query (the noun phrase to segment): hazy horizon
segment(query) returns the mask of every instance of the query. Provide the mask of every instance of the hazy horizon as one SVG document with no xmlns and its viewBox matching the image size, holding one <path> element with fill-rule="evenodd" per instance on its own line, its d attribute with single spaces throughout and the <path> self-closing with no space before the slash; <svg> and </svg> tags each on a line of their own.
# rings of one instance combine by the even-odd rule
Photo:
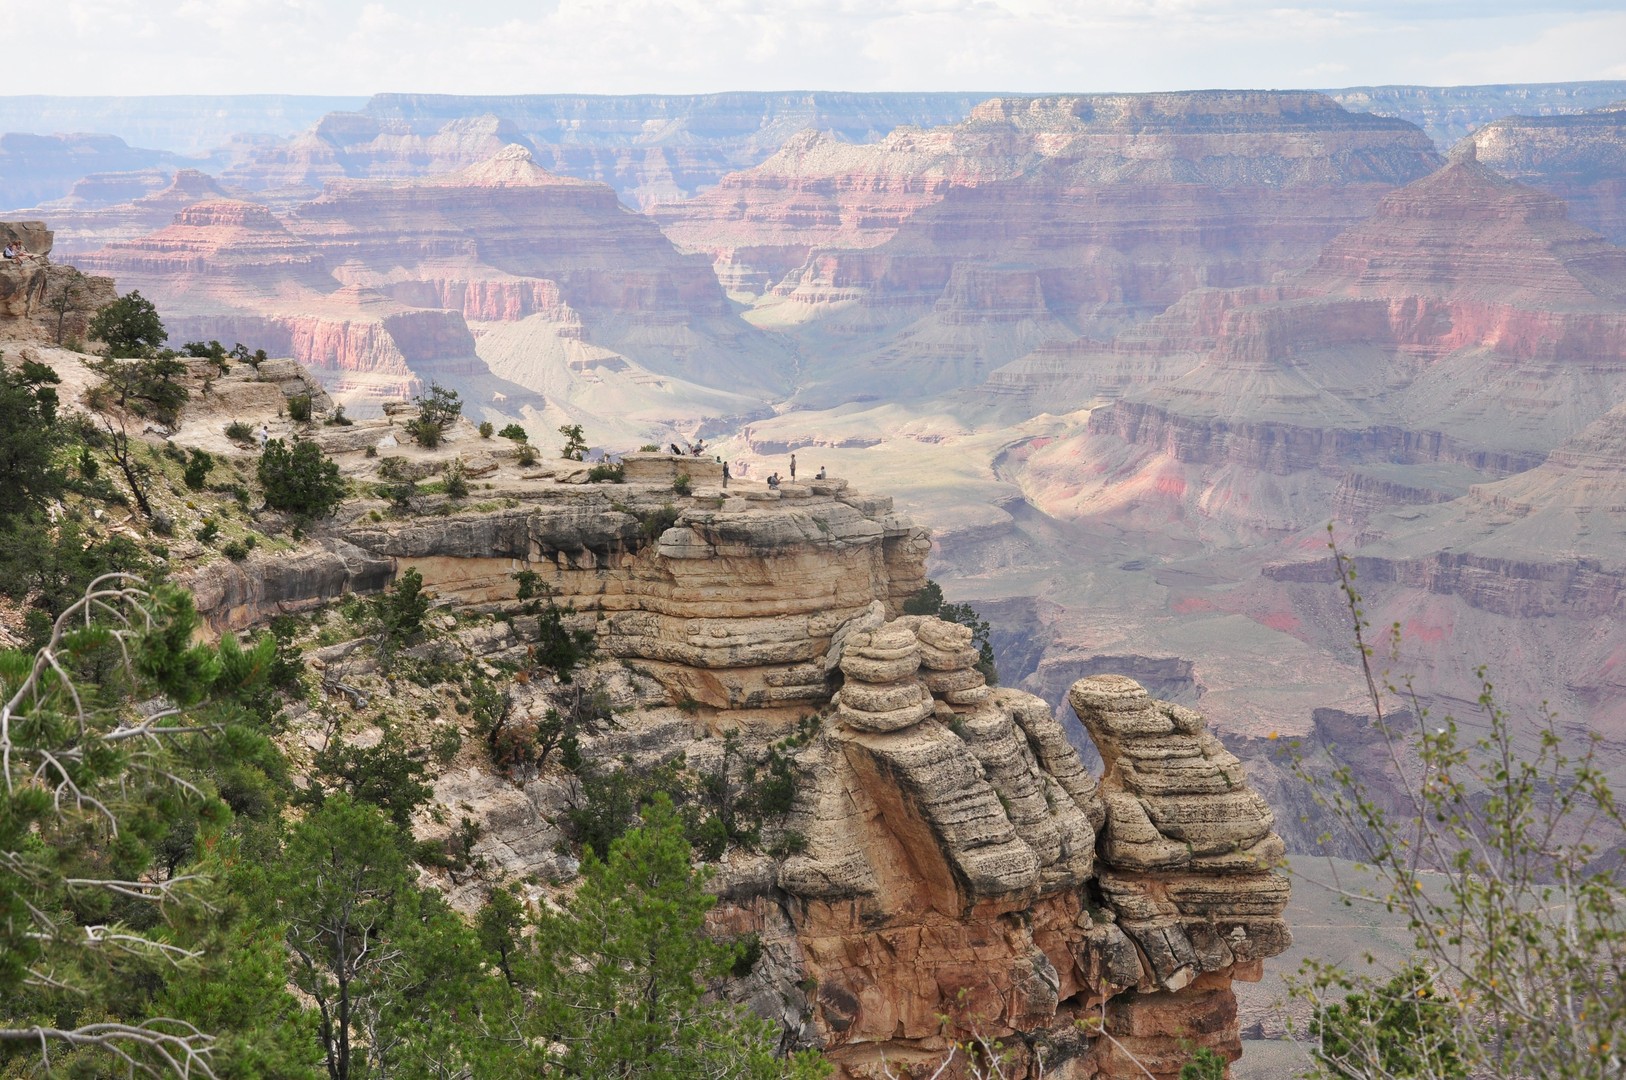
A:
<svg viewBox="0 0 1626 1080">
<path fill-rule="evenodd" d="M 514 0 L 476 0 L 455 11 L 426 1 L 184 0 L 158 9 L 144 0 L 73 0 L 48 8 L 2 0 L 14 40 L 32 43 L 9 67 L 18 93 L 125 96 L 279 94 L 362 97 L 375 93 L 476 94 L 706 94 L 747 87 L 781 91 L 963 91 L 968 87 L 1019 93 L 1412 85 L 1436 86 L 1591 81 L 1626 78 L 1626 14 L 1614 0 L 1401 3 L 1397 0 L 1127 0 L 1082 4 L 1065 0 L 792 0 L 771 10 L 744 0 L 557 0 L 540 8 Z"/>
</svg>

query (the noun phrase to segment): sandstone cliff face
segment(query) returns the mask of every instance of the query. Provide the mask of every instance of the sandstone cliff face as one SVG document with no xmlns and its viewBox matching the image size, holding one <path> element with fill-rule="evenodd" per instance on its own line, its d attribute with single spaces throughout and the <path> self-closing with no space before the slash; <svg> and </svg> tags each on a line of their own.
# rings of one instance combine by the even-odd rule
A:
<svg viewBox="0 0 1626 1080">
<path fill-rule="evenodd" d="M 948 1041 L 972 1029 L 1014 1047 L 1017 1069 L 1044 1067 L 1046 1076 L 1174 1076 L 1196 1045 L 1238 1057 L 1232 978 L 1258 979 L 1263 962 L 1291 941 L 1281 918 L 1289 883 L 1270 869 L 1283 854 L 1267 808 L 1244 784 L 1240 762 L 1223 750 L 1189 709 L 1152 702 L 1132 680 L 1110 676 L 1079 680 L 1070 698 L 1108 764 L 1100 783 L 1086 773 L 1047 705 L 1031 695 L 981 686 L 968 630 L 935 620 L 906 618 L 844 636 L 835 726 L 802 756 L 818 781 L 802 807 L 810 844 L 779 870 L 814 998 L 816 1028 L 843 1075 L 865 1077 L 941 1058 Z M 1101 1022 L 1114 1039 L 1078 1036 Z"/>
</svg>

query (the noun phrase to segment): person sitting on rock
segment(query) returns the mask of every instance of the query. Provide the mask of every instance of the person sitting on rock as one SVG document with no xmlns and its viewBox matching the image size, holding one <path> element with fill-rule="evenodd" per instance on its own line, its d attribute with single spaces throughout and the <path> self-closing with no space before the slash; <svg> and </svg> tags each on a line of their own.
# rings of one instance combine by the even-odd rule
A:
<svg viewBox="0 0 1626 1080">
<path fill-rule="evenodd" d="M 818 480 L 823 480 L 827 479 L 827 472 L 825 467 L 821 466 L 821 467 L 815 477 Z"/>
<path fill-rule="evenodd" d="M 684 453 L 675 442 L 669 443 L 669 450 L 671 454 L 680 456 Z"/>
<path fill-rule="evenodd" d="M 768 477 L 767 484 L 770 489 L 777 489 L 780 483 L 778 474 L 775 472 Z"/>
<path fill-rule="evenodd" d="M 4 260 L 13 260 L 18 258 L 16 244 L 8 242 L 4 247 L 3 256 Z"/>
<path fill-rule="evenodd" d="M 15 241 L 7 245 L 5 257 L 19 261 L 37 258 L 39 257 L 27 251 L 21 241 Z"/>
</svg>

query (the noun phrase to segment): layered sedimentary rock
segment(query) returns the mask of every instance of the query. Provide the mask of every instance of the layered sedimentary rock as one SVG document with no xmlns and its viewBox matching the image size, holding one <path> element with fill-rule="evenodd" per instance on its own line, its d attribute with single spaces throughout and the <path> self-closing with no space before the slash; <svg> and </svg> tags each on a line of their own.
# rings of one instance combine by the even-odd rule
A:
<svg viewBox="0 0 1626 1080">
<path fill-rule="evenodd" d="M 1568 725 L 1617 739 L 1626 737 L 1626 682 L 1621 664 L 1626 645 L 1621 616 L 1626 604 L 1626 403 L 1622 403 L 1552 451 L 1538 467 L 1496 482 L 1478 484 L 1460 498 L 1403 513 L 1374 514 L 1368 521 L 1361 545 L 1350 550 L 1373 619 L 1404 625 L 1406 656 L 1447 693 L 1471 689 L 1466 663 L 1453 670 L 1452 638 L 1499 642 L 1495 681 L 1509 703 L 1548 702 Z M 1263 573 L 1302 606 L 1313 602 L 1313 593 L 1332 573 L 1325 560 L 1296 560 L 1269 565 Z"/>
<path fill-rule="evenodd" d="M 550 175 L 521 146 L 510 146 L 475 166 L 423 180 L 338 181 L 323 196 L 282 216 L 262 205 L 211 197 L 183 206 L 169 226 L 145 236 L 112 242 L 83 260 L 154 297 L 174 336 L 238 341 L 298 360 L 322 374 L 336 395 L 352 404 L 406 394 L 432 380 L 458 388 L 472 405 L 510 416 L 554 398 L 571 399 L 574 417 L 602 431 L 606 425 L 658 427 L 689 417 L 746 413 L 764 408 L 763 396 L 782 386 L 790 360 L 781 347 L 735 317 L 703 257 L 680 255 L 648 219 L 624 210 L 606 185 Z M 201 178 L 184 174 L 171 191 L 99 216 L 137 221 L 201 191 Z"/>
<path fill-rule="evenodd" d="M 539 167 L 525 147 L 511 145 L 476 166 L 423 180 L 336 183 L 320 198 L 297 209 L 288 220 L 289 229 L 320 249 L 343 282 L 377 290 L 415 307 L 453 310 L 471 322 L 511 324 L 533 320 L 532 326 L 630 360 L 649 373 L 744 388 L 776 386 L 772 345 L 735 318 L 703 258 L 681 255 L 648 219 L 626 211 L 606 185 L 554 175 Z M 549 388 L 547 365 L 510 336 L 497 335 L 482 348 L 496 374 L 538 391 Z"/>
<path fill-rule="evenodd" d="M 793 494 L 756 491 L 724 500 L 696 464 L 684 464 L 699 494 L 685 499 L 661 489 L 560 485 L 519 508 L 383 525 L 359 519 L 344 530 L 347 543 L 402 566 L 416 566 L 437 593 L 470 604 L 512 597 L 516 570 L 536 569 L 559 600 L 597 618 L 600 647 L 609 655 L 641 663 L 680 697 L 717 709 L 790 710 L 827 700 L 826 673 L 817 661 L 840 625 L 878 601 L 891 612 L 924 584 L 924 554 L 930 543 L 923 531 L 891 512 L 890 500 L 846 494 L 839 483 Z M 674 502 L 681 506 L 671 527 L 651 538 L 643 524 Z"/>
<path fill-rule="evenodd" d="M 1479 159 L 1505 176 L 1560 196 L 1570 205 L 1573 218 L 1619 245 L 1626 242 L 1626 100 L 1605 107 L 1562 116 L 1507 116 L 1479 128 L 1470 137 Z M 1626 98 L 1626 87 L 1620 87 L 1619 97 Z"/>
<path fill-rule="evenodd" d="M 251 203 L 213 198 L 185 207 L 168 227 L 134 240 L 116 242 L 78 260 L 87 268 L 115 276 L 122 287 L 137 289 L 156 303 L 173 338 L 241 341 L 279 356 L 291 356 L 321 375 L 341 397 L 400 396 L 423 380 L 481 374 L 485 369 L 474 353 L 474 340 L 456 312 L 414 309 L 367 288 L 341 285 L 330 273 L 328 259 L 315 246 L 290 233 L 267 208 Z"/>
<path fill-rule="evenodd" d="M 1088 437 L 1047 447 L 1035 463 L 1036 486 L 1069 486 L 1054 508 L 1091 514 L 1131 500 L 1161 499 L 1192 522 L 1218 517 L 1225 527 L 1285 532 L 1324 520 L 1334 488 L 1349 467 L 1364 462 L 1434 466 L 1447 462 L 1492 477 L 1526 469 L 1626 395 L 1626 254 L 1566 218 L 1561 200 L 1505 179 L 1465 155 L 1437 173 L 1384 198 L 1375 216 L 1329 243 L 1313 267 L 1274 286 L 1192 294 L 1115 351 L 1124 356 L 1154 340 L 1166 362 L 1196 361 L 1188 373 L 1129 395 L 1090 416 Z M 1081 455 L 1105 466 L 1080 485 L 1070 475 Z"/>
<path fill-rule="evenodd" d="M 477 96 L 381 94 L 354 112 L 333 113 L 299 137 L 265 148 L 228 172 L 228 179 L 250 189 L 313 189 L 337 177 L 412 177 L 473 164 L 508 142 L 526 146 L 551 172 L 608 183 L 628 205 L 641 207 L 681 200 L 715 183 L 723 174 L 758 163 L 800 129 L 831 131 L 849 142 L 871 141 L 902 124 L 935 125 L 962 118 L 979 97 L 963 94 L 739 93 L 706 95 L 640 95 L 613 97 L 558 95 Z"/>
<path fill-rule="evenodd" d="M 1403 119 L 1422 128 L 1443 151 L 1495 120 L 1509 116 L 1544 117 L 1583 112 L 1626 99 L 1626 81 L 1590 81 L 1558 83 L 1494 84 L 1474 86 L 1409 86 L 1403 85 L 1355 87 L 1327 90 L 1327 94 L 1347 109 Z"/>
<path fill-rule="evenodd" d="M 758 323 L 800 329 L 812 354 L 803 396 L 811 402 L 846 400 L 868 391 L 904 397 L 982 381 L 995 367 L 1052 343 L 1102 334 L 1161 310 L 1191 288 L 1266 280 L 1277 271 L 1305 266 L 1328 239 L 1367 212 L 1384 192 L 1432 171 L 1439 159 L 1423 134 L 1404 122 L 1347 113 L 1315 93 L 1203 93 L 990 100 L 953 128 L 900 134 L 873 146 L 840 149 L 816 140 L 795 144 L 778 158 L 665 215 L 675 235 L 722 258 L 731 284 L 745 284 L 753 234 L 761 236 L 768 261 L 809 251 L 801 265 L 780 277 L 751 315 Z"/>
<path fill-rule="evenodd" d="M 1048 706 L 1030 695 L 983 686 L 967 629 L 933 619 L 908 617 L 844 635 L 839 663 L 845 681 L 836 698 L 835 725 L 800 758 L 817 782 L 799 809 L 809 844 L 779 870 L 811 983 L 816 1028 L 844 1076 L 867 1077 L 940 1059 L 948 1041 L 969 1031 L 1006 1041 L 1020 1068 L 1034 1068 L 1036 1043 L 1046 1043 L 1045 1076 L 1174 1076 L 1197 1045 L 1238 1056 L 1232 978 L 1258 979 L 1262 962 L 1291 941 L 1281 917 L 1289 884 L 1271 869 L 1283 853 L 1267 808 L 1246 786 L 1240 767 L 1188 709 L 1151 702 L 1137 684 L 1117 676 L 1081 680 L 1071 699 L 1109 765 L 1102 782 L 1087 774 Z M 1078 1023 L 1102 1017 L 1114 1039 L 1080 1037 Z"/>
<path fill-rule="evenodd" d="M 230 197 L 215 179 L 196 169 L 182 169 L 172 173 L 108 174 L 79 183 L 70 197 L 42 207 L 58 235 L 58 248 L 63 258 L 74 258 L 96 250 L 112 242 L 133 240 L 170 225 L 177 214 L 196 203 Z M 98 192 L 80 191 L 96 187 Z"/>
</svg>

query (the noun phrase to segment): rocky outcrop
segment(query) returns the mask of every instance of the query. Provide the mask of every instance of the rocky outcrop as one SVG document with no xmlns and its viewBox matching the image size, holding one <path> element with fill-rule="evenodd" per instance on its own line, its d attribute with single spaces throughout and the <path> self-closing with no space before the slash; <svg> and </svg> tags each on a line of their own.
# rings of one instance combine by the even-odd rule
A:
<svg viewBox="0 0 1626 1080">
<path fill-rule="evenodd" d="M 800 758 L 812 781 L 798 810 L 808 846 L 780 868 L 813 1001 L 815 1029 L 844 1077 L 881 1076 L 881 1063 L 912 1066 L 941 1058 L 949 1040 L 974 1032 L 1006 1042 L 1019 1068 L 1032 1067 L 1034 1045 L 1047 1044 L 1046 1076 L 1174 1076 L 1196 1045 L 1239 1056 L 1232 978 L 1258 979 L 1262 960 L 1283 950 L 1290 940 L 1281 917 L 1289 886 L 1272 868 L 1283 853 L 1268 810 L 1246 785 L 1240 767 L 1188 709 L 1156 703 L 1127 678 L 1099 677 L 1075 683 L 1071 698 L 1109 765 L 1102 782 L 1087 774 L 1048 706 L 1028 694 L 983 686 L 967 629 L 933 619 L 908 617 L 878 625 L 878 613 L 843 638 L 833 724 Z M 1079 1038 L 1076 1023 L 1102 1017 L 1115 1040 Z"/>
</svg>

